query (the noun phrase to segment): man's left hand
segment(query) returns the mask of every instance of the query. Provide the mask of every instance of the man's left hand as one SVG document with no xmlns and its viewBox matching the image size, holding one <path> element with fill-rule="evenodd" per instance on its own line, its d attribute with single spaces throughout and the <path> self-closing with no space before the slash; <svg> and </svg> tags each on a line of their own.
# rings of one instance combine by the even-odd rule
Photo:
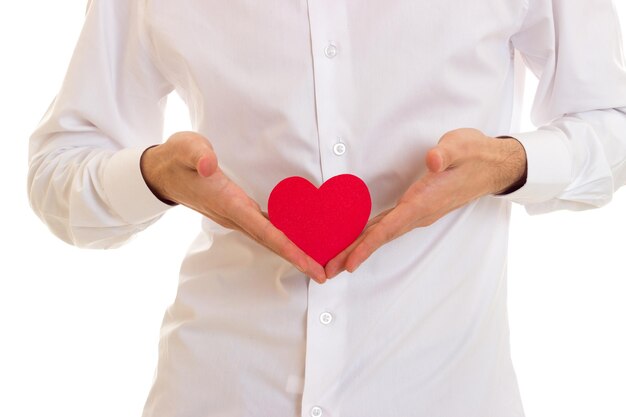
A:
<svg viewBox="0 0 626 417">
<path fill-rule="evenodd" d="M 447 133 L 440 139 L 437 146 L 428 151 L 426 158 L 427 173 L 410 186 L 394 207 L 378 215 L 369 222 L 364 231 L 354 243 L 330 261 L 325 267 L 327 277 L 333 277 L 345 270 L 353 272 L 375 251 L 383 245 L 416 228 L 429 226 L 448 213 L 480 197 L 504 192 L 523 178 L 526 172 L 526 154 L 520 142 L 512 138 L 497 138 L 490 137 L 475 129 L 459 129 Z"/>
</svg>

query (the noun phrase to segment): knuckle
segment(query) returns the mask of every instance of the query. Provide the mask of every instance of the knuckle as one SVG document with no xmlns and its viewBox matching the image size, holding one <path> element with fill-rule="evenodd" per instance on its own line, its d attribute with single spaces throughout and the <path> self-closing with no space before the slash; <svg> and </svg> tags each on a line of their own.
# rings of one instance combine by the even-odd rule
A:
<svg viewBox="0 0 626 417">
<path fill-rule="evenodd" d="M 423 227 L 427 227 L 432 225 L 435 223 L 436 219 L 436 218 L 432 216 L 428 216 L 424 218 L 419 222 L 419 226 Z"/>
<path fill-rule="evenodd" d="M 271 223 L 267 220 L 262 227 L 260 231 L 260 236 L 263 241 L 268 241 L 268 243 L 271 239 Z"/>
<path fill-rule="evenodd" d="M 393 232 L 391 228 L 385 225 L 383 227 L 379 227 L 375 229 L 371 236 L 371 239 L 366 239 L 362 242 L 369 248 L 367 249 L 372 249 L 376 244 L 381 245 L 388 242 L 393 239 Z"/>
<path fill-rule="evenodd" d="M 458 139 L 463 136 L 463 129 L 454 129 L 444 134 L 441 138 L 439 142 L 441 144 L 447 144 Z"/>
</svg>

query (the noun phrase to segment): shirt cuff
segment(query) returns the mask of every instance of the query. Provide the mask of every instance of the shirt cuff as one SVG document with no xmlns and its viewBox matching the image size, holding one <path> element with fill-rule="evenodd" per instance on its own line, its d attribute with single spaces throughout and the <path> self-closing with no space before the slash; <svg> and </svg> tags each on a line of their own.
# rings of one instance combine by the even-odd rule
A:
<svg viewBox="0 0 626 417">
<path fill-rule="evenodd" d="M 162 214 L 173 206 L 160 201 L 147 186 L 140 169 L 140 160 L 143 150 L 135 149 L 125 149 L 115 153 L 105 166 L 103 177 L 103 186 L 111 208 L 124 220 L 130 224 L 139 224 L 147 222 Z"/>
<path fill-rule="evenodd" d="M 563 133 L 555 129 L 545 128 L 537 131 L 508 135 L 516 139 L 524 146 L 527 160 L 527 172 L 526 183 L 520 188 L 512 193 L 493 196 L 521 204 L 530 204 L 544 202 L 557 196 L 570 184 L 572 171 L 572 158 L 568 140 Z"/>
</svg>

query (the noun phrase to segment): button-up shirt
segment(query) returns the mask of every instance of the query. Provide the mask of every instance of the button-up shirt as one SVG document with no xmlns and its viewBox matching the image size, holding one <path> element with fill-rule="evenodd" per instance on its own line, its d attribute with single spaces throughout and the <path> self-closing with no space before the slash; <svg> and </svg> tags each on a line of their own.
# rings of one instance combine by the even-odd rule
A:
<svg viewBox="0 0 626 417">
<path fill-rule="evenodd" d="M 521 203 L 532 215 L 560 209 L 584 209 L 604 205 L 626 178 L 626 74 L 617 19 L 610 0 L 401 0 L 360 2 L 320 0 L 223 1 L 93 0 L 62 88 L 31 140 L 29 184 L 32 207 L 58 236 L 78 247 L 116 247 L 154 222 L 169 208 L 149 191 L 138 167 L 143 149 L 162 140 L 162 115 L 167 95 L 175 89 L 187 103 L 194 129 L 211 140 L 223 170 L 266 210 L 268 194 L 280 179 L 298 174 L 317 185 L 338 174 L 351 173 L 365 180 L 371 191 L 374 215 L 392 206 L 410 184 L 426 172 L 424 155 L 446 131 L 464 127 L 478 128 L 490 136 L 510 135 L 522 142 L 528 158 L 528 179 L 521 189 L 505 196 L 486 196 L 448 214 L 431 226 L 415 229 L 379 249 L 354 274 L 344 273 L 323 285 L 316 284 L 285 261 L 239 232 L 224 229 L 206 218 L 181 267 L 178 293 L 163 320 L 157 371 L 143 417 L 327 416 L 332 417 L 518 417 L 524 415 L 510 355 L 506 303 L 507 239 L 511 202 Z M 519 133 L 517 124 L 525 63 L 540 80 L 532 112 L 538 130 Z"/>
</svg>

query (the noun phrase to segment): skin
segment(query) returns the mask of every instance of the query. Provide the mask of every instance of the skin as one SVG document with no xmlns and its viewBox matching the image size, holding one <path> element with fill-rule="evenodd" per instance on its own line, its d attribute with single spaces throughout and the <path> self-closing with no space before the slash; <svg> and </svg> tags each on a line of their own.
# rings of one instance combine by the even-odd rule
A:
<svg viewBox="0 0 626 417">
<path fill-rule="evenodd" d="M 522 177 L 526 169 L 526 156 L 523 146 L 514 138 L 494 139 L 475 129 L 458 129 L 445 134 L 434 148 L 430 149 L 425 156 L 427 173 L 410 186 L 394 207 L 378 215 L 369 222 L 361 236 L 349 247 L 329 262 L 324 268 L 302 251 L 271 224 L 256 202 L 222 172 L 210 142 L 195 132 L 180 132 L 173 135 L 164 143 L 146 150 L 141 159 L 141 170 L 147 184 L 158 197 L 184 205 L 206 216 L 222 226 L 240 231 L 285 259 L 320 284 L 344 271 L 353 272 L 381 246 L 416 228 L 430 225 L 448 213 L 480 197 L 505 191 Z"/>
</svg>

